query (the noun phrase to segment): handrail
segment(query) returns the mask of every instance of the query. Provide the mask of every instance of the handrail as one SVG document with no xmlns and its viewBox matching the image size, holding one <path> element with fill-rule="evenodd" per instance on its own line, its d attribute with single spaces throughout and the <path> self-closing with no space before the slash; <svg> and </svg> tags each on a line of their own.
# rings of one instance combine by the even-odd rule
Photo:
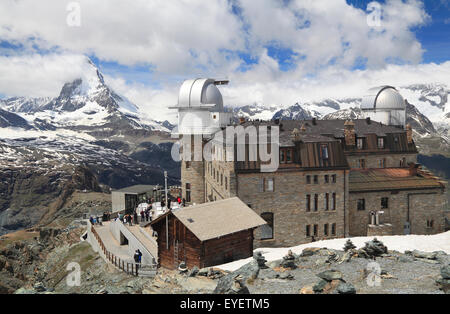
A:
<svg viewBox="0 0 450 314">
<path fill-rule="evenodd" d="M 126 262 L 109 251 L 106 248 L 102 240 L 95 229 L 93 225 L 91 225 L 91 231 L 94 236 L 99 244 L 107 260 L 109 261 L 121 270 L 128 274 L 135 275 L 133 276 L 138 276 L 138 269 L 141 267 L 149 267 L 156 269 L 158 265 L 143 265 L 136 263 L 132 263 Z"/>
<path fill-rule="evenodd" d="M 119 221 L 119 223 L 123 225 L 128 232 L 130 232 L 134 237 L 149 254 L 155 259 L 152 254 L 142 241 L 138 238 L 137 238 L 126 224 L 119 220 L 114 221 L 116 222 Z M 152 238 L 152 244 L 154 244 L 154 240 Z M 141 230 L 137 230 L 141 233 L 142 233 Z M 140 226 L 139 225 L 135 225 L 138 226 L 140 229 Z M 145 236 L 144 233 L 143 236 Z M 148 266 L 153 266 L 151 265 L 150 265 Z M 148 237 L 147 239 L 149 240 Z"/>
</svg>

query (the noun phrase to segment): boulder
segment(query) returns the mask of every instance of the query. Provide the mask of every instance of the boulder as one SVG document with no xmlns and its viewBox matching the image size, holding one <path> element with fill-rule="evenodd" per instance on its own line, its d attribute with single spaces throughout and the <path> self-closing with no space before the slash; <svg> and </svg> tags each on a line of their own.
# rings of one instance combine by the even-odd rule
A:
<svg viewBox="0 0 450 314">
<path fill-rule="evenodd" d="M 237 270 L 226 275 L 220 278 L 215 289 L 213 293 L 216 294 L 243 293 L 249 293 L 245 283 L 258 277 L 259 271 L 260 269 L 256 261 L 253 261 L 244 265 Z M 240 285 L 239 290 L 236 286 Z M 238 282 L 236 284 L 236 277 Z"/>
<path fill-rule="evenodd" d="M 443 266 L 440 271 L 441 275 L 443 279 L 450 279 L 450 263 L 449 265 Z"/>
<path fill-rule="evenodd" d="M 189 271 L 188 276 L 190 277 L 194 277 L 198 274 L 199 270 L 197 266 L 195 266 Z"/>
<path fill-rule="evenodd" d="M 299 293 L 302 294 L 314 294 L 314 291 L 312 286 L 306 286 L 302 288 Z"/>
<path fill-rule="evenodd" d="M 412 253 L 412 255 L 416 258 L 427 259 L 431 260 L 435 260 L 437 256 L 437 253 L 435 252 L 426 252 L 415 250 Z"/>
<path fill-rule="evenodd" d="M 209 270 L 209 268 L 207 267 L 205 268 L 203 268 L 198 271 L 197 275 L 200 276 L 206 276 L 204 277 L 208 276 Z"/>
<path fill-rule="evenodd" d="M 339 280 L 343 281 L 343 276 L 341 272 L 337 270 L 327 270 L 315 275 L 318 276 L 320 278 L 329 282 L 335 280 Z"/>
<path fill-rule="evenodd" d="M 320 281 L 316 283 L 313 287 L 313 291 L 317 293 L 322 292 L 325 287 L 328 283 L 328 282 L 322 279 Z"/>
<path fill-rule="evenodd" d="M 340 294 L 356 294 L 356 290 L 354 286 L 352 284 L 348 283 L 341 282 L 338 286 L 337 288 L 337 292 Z"/>
<path fill-rule="evenodd" d="M 312 248 L 307 248 L 303 249 L 303 250 L 300 256 L 305 257 L 312 256 L 314 255 L 321 250 L 321 248 L 317 248 L 311 247 Z"/>
<path fill-rule="evenodd" d="M 231 276 L 226 276 L 220 279 L 213 293 L 216 294 L 248 294 L 250 293 L 244 282 L 246 280 L 244 276 L 240 274 L 235 275 Z"/>
<path fill-rule="evenodd" d="M 42 282 L 37 282 L 33 285 L 33 289 L 37 292 L 43 292 L 47 290 Z"/>
</svg>

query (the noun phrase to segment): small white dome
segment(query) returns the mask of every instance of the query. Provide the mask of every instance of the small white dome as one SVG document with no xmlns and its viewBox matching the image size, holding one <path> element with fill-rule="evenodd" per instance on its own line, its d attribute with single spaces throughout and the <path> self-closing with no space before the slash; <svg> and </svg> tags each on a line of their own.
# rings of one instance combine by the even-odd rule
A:
<svg viewBox="0 0 450 314">
<path fill-rule="evenodd" d="M 374 109 L 406 110 L 406 106 L 404 98 L 401 95 L 394 87 L 390 86 L 382 86 L 369 89 L 365 96 L 363 98 L 361 105 L 361 109 L 365 110 Z"/>
<path fill-rule="evenodd" d="M 222 95 L 217 87 L 216 87 L 214 79 L 194 79 L 192 80 L 186 80 L 182 85 L 180 89 L 178 103 L 178 108 L 203 108 L 208 109 L 211 111 L 223 111 L 223 100 Z"/>
</svg>

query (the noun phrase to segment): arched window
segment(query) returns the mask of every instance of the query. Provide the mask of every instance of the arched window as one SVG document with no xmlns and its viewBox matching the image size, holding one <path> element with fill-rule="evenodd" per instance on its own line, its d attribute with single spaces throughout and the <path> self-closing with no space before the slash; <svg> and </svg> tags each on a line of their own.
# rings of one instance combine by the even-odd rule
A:
<svg viewBox="0 0 450 314">
<path fill-rule="evenodd" d="M 274 219 L 274 214 L 269 212 L 264 212 L 266 213 L 262 213 L 261 216 L 267 223 L 267 224 L 260 227 L 261 233 L 261 240 L 269 239 L 273 239 L 274 231 L 273 233 Z"/>
</svg>

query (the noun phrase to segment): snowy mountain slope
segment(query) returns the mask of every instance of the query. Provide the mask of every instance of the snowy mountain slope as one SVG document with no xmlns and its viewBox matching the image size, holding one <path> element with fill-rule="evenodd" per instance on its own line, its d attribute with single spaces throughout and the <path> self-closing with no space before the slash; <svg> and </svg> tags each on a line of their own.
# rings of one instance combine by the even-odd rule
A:
<svg viewBox="0 0 450 314">
<path fill-rule="evenodd" d="M 40 125 L 44 124 L 58 128 L 81 129 L 86 131 L 91 130 L 120 122 L 116 127 L 117 131 L 140 129 L 150 131 L 170 132 L 162 123 L 154 120 L 139 111 L 139 108 L 124 97 L 117 94 L 105 83 L 103 76 L 88 58 L 84 67 L 83 77 L 67 83 L 63 86 L 58 97 L 54 98 L 32 98 L 16 97 L 0 101 L 0 106 L 5 110 L 13 112 L 23 117 L 31 125 L 36 123 Z M 144 117 L 145 122 L 139 118 Z"/>
</svg>

